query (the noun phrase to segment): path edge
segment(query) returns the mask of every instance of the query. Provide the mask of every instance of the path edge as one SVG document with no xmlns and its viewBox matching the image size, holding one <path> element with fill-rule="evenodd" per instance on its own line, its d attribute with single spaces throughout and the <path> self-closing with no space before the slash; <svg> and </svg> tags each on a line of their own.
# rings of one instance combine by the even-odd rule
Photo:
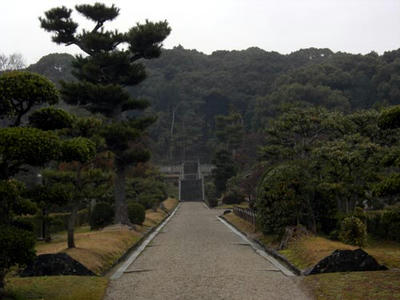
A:
<svg viewBox="0 0 400 300">
<path fill-rule="evenodd" d="M 163 224 L 165 225 L 168 218 L 169 218 L 175 214 L 180 205 L 180 201 L 178 203 L 174 209 L 170 212 L 162 219 L 160 223 L 155 226 L 152 227 L 144 233 L 142 237 L 135 243 L 122 255 L 119 258 L 111 267 L 103 272 L 103 273 L 99 275 L 107 278 L 111 279 L 112 275 L 119 269 L 115 270 L 114 270 L 116 267 L 124 261 L 128 259 L 130 255 L 136 251 L 146 240 L 153 232 L 160 228 Z"/>
<path fill-rule="evenodd" d="M 245 232 L 240 229 L 232 223 L 222 215 L 217 217 L 222 219 L 234 228 L 239 232 L 245 236 L 251 241 L 255 243 L 259 246 L 267 253 L 276 259 L 296 275 L 300 276 L 304 275 L 302 271 L 295 266 L 285 257 L 273 249 L 265 245 L 257 239 L 255 239 L 250 236 Z"/>
</svg>

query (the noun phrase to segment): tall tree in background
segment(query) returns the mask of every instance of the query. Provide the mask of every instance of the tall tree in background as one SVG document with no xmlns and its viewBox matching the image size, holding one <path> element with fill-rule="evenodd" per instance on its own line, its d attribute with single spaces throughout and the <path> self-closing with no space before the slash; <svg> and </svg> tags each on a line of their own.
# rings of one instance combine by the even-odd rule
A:
<svg viewBox="0 0 400 300">
<path fill-rule="evenodd" d="M 0 54 L 0 72 L 5 71 L 16 70 L 25 68 L 26 65 L 24 59 L 21 54 L 17 53 L 15 53 L 8 56 L 4 54 Z"/>
<path fill-rule="evenodd" d="M 147 21 L 143 24 L 138 24 L 126 32 L 108 31 L 104 29 L 104 24 L 115 19 L 119 14 L 119 9 L 113 5 L 109 6 L 99 3 L 92 5 L 76 5 L 75 10 L 95 24 L 91 31 L 82 30 L 81 34 L 77 32 L 78 24 L 73 21 L 71 17 L 72 10 L 65 7 L 54 8 L 44 13 L 46 18 L 40 18 L 41 27 L 50 32 L 54 32 L 53 41 L 58 44 L 75 45 L 85 52 L 87 56 L 78 55 L 73 65 L 74 69 L 74 75 L 79 82 L 67 83 L 62 83 L 62 94 L 65 101 L 70 104 L 80 105 L 93 112 L 101 113 L 110 119 L 105 129 L 105 138 L 109 147 L 115 154 L 116 179 L 115 184 L 116 223 L 129 224 L 125 199 L 125 176 L 127 168 L 131 165 L 149 158 L 149 153 L 137 144 L 146 127 L 152 123 L 150 119 L 133 119 L 128 111 L 145 109 L 148 105 L 148 101 L 133 99 L 124 87 L 137 85 L 146 78 L 145 67 L 139 60 L 156 58 L 161 55 L 162 42 L 169 34 L 171 30 L 166 21 L 154 23 Z"/>
</svg>

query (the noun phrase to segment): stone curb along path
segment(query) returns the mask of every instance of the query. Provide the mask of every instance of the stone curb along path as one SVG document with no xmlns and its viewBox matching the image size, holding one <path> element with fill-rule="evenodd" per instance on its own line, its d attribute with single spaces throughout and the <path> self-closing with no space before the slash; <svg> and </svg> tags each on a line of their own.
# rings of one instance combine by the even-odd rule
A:
<svg viewBox="0 0 400 300">
<path fill-rule="evenodd" d="M 121 277 L 126 270 L 136 259 L 144 250 L 146 247 L 169 221 L 175 214 L 181 204 L 179 202 L 178 204 L 169 216 L 162 222 L 157 226 L 152 229 L 148 234 L 144 236 L 142 240 L 135 244 L 133 248 L 127 252 L 127 258 L 123 259 L 123 262 L 121 266 L 117 268 L 117 269 L 110 277 L 111 280 L 115 280 Z"/>
<path fill-rule="evenodd" d="M 168 219 L 149 240 L 141 245 L 141 251 L 131 255 L 112 276 L 104 300 L 178 299 L 237 299 L 302 300 L 309 299 L 300 286 L 300 278 L 288 269 L 259 249 L 255 250 L 250 243 L 245 240 L 225 224 L 218 219 L 219 211 L 208 209 L 200 202 L 183 202 Z"/>
<path fill-rule="evenodd" d="M 304 275 L 302 270 L 299 269 L 295 266 L 285 257 L 278 252 L 262 244 L 259 240 L 248 237 L 247 233 L 244 232 L 238 228 L 228 220 L 222 215 L 218 217 L 221 222 L 226 222 L 230 226 L 236 230 L 244 239 L 252 245 L 253 249 L 262 256 L 258 251 L 264 252 L 269 257 L 275 260 L 276 259 L 280 265 L 281 265 L 287 270 L 293 274 L 286 276 L 292 276 L 296 275 L 299 276 Z"/>
<path fill-rule="evenodd" d="M 249 244 L 254 250 L 257 254 L 261 256 L 267 260 L 280 270 L 284 275 L 289 276 L 295 276 L 300 274 L 296 272 L 294 272 L 282 264 L 276 259 L 266 252 L 264 247 L 263 247 L 258 243 L 248 238 L 246 234 L 239 230 L 239 229 L 224 218 L 220 216 L 218 218 L 219 222 L 220 221 L 225 225 L 233 232 L 237 235 L 245 242 Z"/>
</svg>

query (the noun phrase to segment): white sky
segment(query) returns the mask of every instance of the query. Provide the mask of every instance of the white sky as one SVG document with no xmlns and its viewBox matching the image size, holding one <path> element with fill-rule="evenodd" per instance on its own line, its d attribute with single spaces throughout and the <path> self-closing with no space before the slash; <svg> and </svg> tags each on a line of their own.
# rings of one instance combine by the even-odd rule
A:
<svg viewBox="0 0 400 300">
<path fill-rule="evenodd" d="M 138 22 L 143 22 L 146 18 L 152 21 L 168 20 L 173 31 L 164 44 L 167 49 L 180 44 L 185 48 L 198 50 L 207 53 L 217 50 L 239 50 L 254 46 L 270 51 L 277 51 L 281 53 L 288 53 L 307 47 L 329 48 L 334 51 L 340 51 L 365 54 L 373 50 L 379 53 L 400 48 L 400 0 L 191 0 L 109 0 L 101 2 L 114 4 L 121 9 L 120 14 L 116 21 L 110 23 L 110 28 L 117 28 L 122 32 Z M 40 28 L 38 17 L 50 8 L 63 5 L 71 8 L 78 3 L 93 3 L 97 1 L 53 0 L 2 0 L 0 14 L 0 52 L 8 55 L 17 52 L 24 56 L 28 64 L 33 63 L 46 54 L 57 52 L 77 53 L 78 49 L 73 46 L 67 47 L 55 45 L 51 40 L 51 34 Z M 77 23 L 84 20 L 75 15 Z M 84 23 L 90 28 L 91 24 L 85 21 Z"/>
</svg>

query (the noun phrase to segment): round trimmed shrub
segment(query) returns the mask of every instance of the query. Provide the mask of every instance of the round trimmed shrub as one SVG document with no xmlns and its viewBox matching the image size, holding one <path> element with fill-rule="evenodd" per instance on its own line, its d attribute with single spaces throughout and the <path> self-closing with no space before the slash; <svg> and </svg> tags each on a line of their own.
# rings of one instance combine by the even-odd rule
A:
<svg viewBox="0 0 400 300">
<path fill-rule="evenodd" d="M 105 202 L 98 202 L 94 207 L 90 217 L 90 223 L 91 229 L 97 229 L 102 228 L 110 224 L 112 224 L 114 215 L 114 210 L 112 206 L 109 203 Z"/>
<path fill-rule="evenodd" d="M 128 215 L 130 222 L 132 222 L 134 224 L 140 225 L 144 222 L 145 218 L 145 207 L 142 205 L 136 202 L 129 202 L 128 205 Z"/>
<path fill-rule="evenodd" d="M 343 219 L 340 225 L 339 240 L 345 243 L 362 247 L 366 244 L 367 234 L 366 226 L 359 218 L 352 216 Z"/>
</svg>

